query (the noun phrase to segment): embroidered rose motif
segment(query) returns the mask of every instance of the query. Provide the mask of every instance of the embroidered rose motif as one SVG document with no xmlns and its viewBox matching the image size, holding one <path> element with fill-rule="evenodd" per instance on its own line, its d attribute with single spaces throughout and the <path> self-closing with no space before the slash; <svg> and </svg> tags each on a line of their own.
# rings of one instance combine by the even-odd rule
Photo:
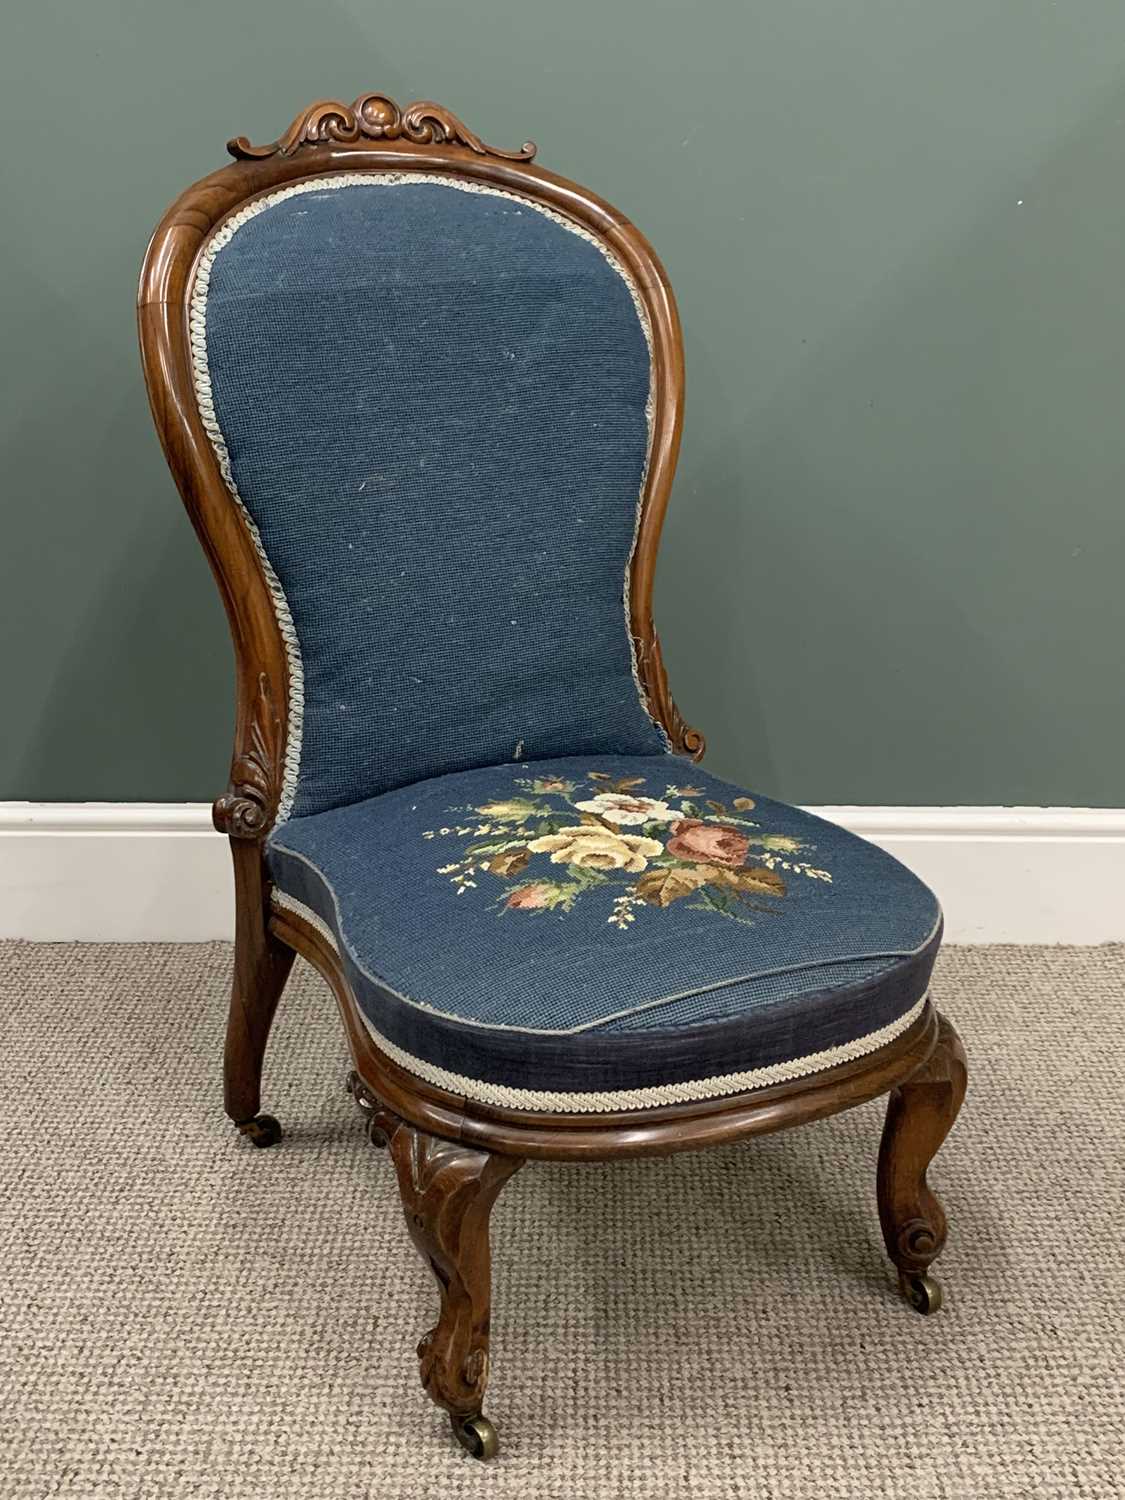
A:
<svg viewBox="0 0 1125 1500">
<path fill-rule="evenodd" d="M 657 840 L 643 836 L 619 834 L 600 826 L 581 825 L 562 829 L 556 834 L 545 835 L 531 841 L 527 847 L 533 853 L 549 853 L 552 864 L 565 864 L 596 870 L 622 870 L 638 874 L 646 869 L 648 859 L 663 853 L 663 847 Z"/>
<path fill-rule="evenodd" d="M 556 903 L 556 887 L 546 883 L 532 883 L 515 888 L 509 895 L 505 904 L 508 908 L 519 910 L 544 909 Z"/>
<path fill-rule="evenodd" d="M 543 912 L 560 919 L 579 903 L 596 912 L 599 892 L 603 921 L 623 934 L 657 919 L 670 906 L 714 914 L 748 925 L 776 916 L 792 890 L 791 876 L 832 884 L 832 874 L 796 857 L 806 846 L 794 835 L 768 832 L 745 815 L 755 809 L 754 799 L 739 795 L 728 803 L 706 796 L 698 786 L 667 785 L 662 798 L 646 795 L 646 778 L 592 769 L 572 780 L 552 775 L 537 776 L 514 775 L 508 793 L 480 806 L 449 809 L 449 823 L 420 833 L 426 840 L 456 838 L 461 842 L 456 858 L 437 867 L 459 896 L 491 885 L 500 892 L 494 907 L 513 912 Z"/>
<path fill-rule="evenodd" d="M 683 819 L 674 825 L 667 852 L 689 861 L 736 868 L 745 862 L 749 848 L 749 838 L 732 827 L 695 819 Z"/>
<path fill-rule="evenodd" d="M 666 823 L 674 821 L 681 815 L 663 801 L 641 796 L 634 796 L 618 792 L 605 792 L 587 800 L 575 803 L 577 808 L 620 826 L 637 826 L 652 822 Z"/>
</svg>

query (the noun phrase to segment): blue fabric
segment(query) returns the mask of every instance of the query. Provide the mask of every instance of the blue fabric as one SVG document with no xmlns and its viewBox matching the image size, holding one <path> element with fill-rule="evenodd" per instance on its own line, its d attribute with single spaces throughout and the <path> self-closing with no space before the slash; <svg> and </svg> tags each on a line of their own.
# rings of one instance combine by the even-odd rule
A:
<svg viewBox="0 0 1125 1500">
<path fill-rule="evenodd" d="M 516 759 L 579 753 L 659 754 L 668 744 L 643 707 L 634 679 L 622 595 L 647 447 L 648 348 L 631 292 L 597 247 L 522 201 L 430 183 L 319 188 L 277 202 L 240 227 L 213 263 L 206 312 L 206 352 L 216 413 L 237 485 L 288 600 L 303 656 L 305 719 L 294 815 L 313 814 L 444 772 Z"/>
<path fill-rule="evenodd" d="M 475 1078 L 539 1089 L 610 1089 L 682 1081 L 800 1058 L 868 1036 L 906 1013 L 924 992 L 940 938 L 940 912 L 933 894 L 893 857 L 834 825 L 712 777 L 678 756 L 574 756 L 529 764 L 507 764 L 431 779 L 349 807 L 291 820 L 271 836 L 267 860 L 278 887 L 313 910 L 334 930 L 360 1004 L 378 1032 L 416 1057 Z"/>
</svg>

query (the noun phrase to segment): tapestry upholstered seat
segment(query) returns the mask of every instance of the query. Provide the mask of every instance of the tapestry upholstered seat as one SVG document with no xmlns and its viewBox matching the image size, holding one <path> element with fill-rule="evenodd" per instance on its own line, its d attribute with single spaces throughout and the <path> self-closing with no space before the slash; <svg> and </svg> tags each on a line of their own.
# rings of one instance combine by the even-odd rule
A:
<svg viewBox="0 0 1125 1500">
<path fill-rule="evenodd" d="M 721 782 L 679 757 L 598 757 L 509 764 L 427 780 L 353 805 L 287 821 L 269 840 L 267 861 L 275 883 L 274 902 L 319 925 L 337 949 L 374 1043 L 417 1076 L 487 1103 L 546 1110 L 600 1110 L 712 1097 L 812 1072 L 876 1050 L 911 1025 L 921 1011 L 940 936 L 939 908 L 928 889 L 889 854 L 823 820 Z"/>
<path fill-rule="evenodd" d="M 225 1109 L 256 1147 L 280 1141 L 278 1120 L 260 1111 L 261 1070 L 271 1022 L 296 952 L 314 964 L 336 992 L 353 1057 L 349 1088 L 394 1162 L 408 1231 L 439 1280 L 441 1315 L 419 1348 L 423 1383 L 471 1454 L 491 1457 L 498 1439 L 482 1410 L 490 1347 L 489 1209 L 503 1185 L 527 1159 L 592 1160 L 686 1150 L 778 1130 L 890 1093 L 877 1177 L 883 1235 L 907 1297 L 924 1313 L 941 1301 L 929 1268 L 945 1241 L 945 1216 L 924 1175 L 960 1108 L 966 1069 L 958 1037 L 928 999 L 942 922 L 936 898 L 894 858 L 827 822 L 698 770 L 704 739 L 683 721 L 670 695 L 651 613 L 656 553 L 679 445 L 683 394 L 682 344 L 671 288 L 644 237 L 608 203 L 531 163 L 534 147 L 498 152 L 442 107 L 372 95 L 311 106 L 276 143 L 229 142 L 235 162 L 184 191 L 157 228 L 143 269 L 138 312 L 149 397 L 167 457 L 219 581 L 236 645 L 238 694 L 231 782 L 213 810 L 233 849 L 237 926 L 224 1072 Z"/>
</svg>

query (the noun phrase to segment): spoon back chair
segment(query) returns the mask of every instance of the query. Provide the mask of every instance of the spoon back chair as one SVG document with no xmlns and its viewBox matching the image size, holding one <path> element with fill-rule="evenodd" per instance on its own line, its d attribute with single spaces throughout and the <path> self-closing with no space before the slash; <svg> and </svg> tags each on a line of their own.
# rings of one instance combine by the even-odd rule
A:
<svg viewBox="0 0 1125 1500">
<path fill-rule="evenodd" d="M 498 1439 L 482 1409 L 489 1364 L 489 1212 L 502 1187 L 527 1160 L 590 1161 L 692 1150 L 795 1126 L 889 1094 L 876 1186 L 884 1240 L 908 1299 L 923 1313 L 940 1305 L 930 1267 L 946 1239 L 946 1219 L 925 1173 L 959 1111 L 967 1074 L 959 1039 L 928 998 L 942 918 L 932 893 L 892 857 L 829 823 L 698 770 L 704 739 L 681 718 L 669 693 L 651 612 L 655 558 L 679 443 L 683 390 L 681 335 L 669 283 L 643 235 L 599 197 L 532 164 L 533 146 L 497 151 L 441 106 L 370 95 L 311 106 L 276 143 L 230 142 L 233 162 L 185 190 L 162 219 L 146 254 L 139 295 L 140 336 L 151 407 L 169 464 L 222 592 L 237 652 L 237 715 L 230 785 L 214 804 L 215 826 L 230 837 L 236 884 L 236 947 L 225 1056 L 225 1111 L 255 1147 L 280 1141 L 278 1120 L 261 1112 L 260 1079 L 270 1025 L 296 953 L 313 963 L 335 992 L 354 1061 L 348 1087 L 396 1169 L 408 1232 L 439 1282 L 439 1319 L 419 1345 L 422 1382 L 471 1454 L 491 1457 Z"/>
</svg>

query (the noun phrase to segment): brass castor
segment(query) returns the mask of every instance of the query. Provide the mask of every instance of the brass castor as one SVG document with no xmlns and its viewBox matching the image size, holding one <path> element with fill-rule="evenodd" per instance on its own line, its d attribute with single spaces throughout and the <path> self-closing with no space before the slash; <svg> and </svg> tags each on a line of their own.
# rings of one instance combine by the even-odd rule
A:
<svg viewBox="0 0 1125 1500">
<path fill-rule="evenodd" d="M 260 1114 L 250 1119 L 239 1123 L 237 1127 L 241 1135 L 248 1137 L 256 1148 L 264 1149 L 278 1143 L 282 1138 L 282 1127 L 276 1118 L 267 1114 Z"/>
<path fill-rule="evenodd" d="M 900 1284 L 903 1294 L 917 1312 L 923 1315 L 928 1315 L 936 1312 L 941 1308 L 943 1301 L 942 1287 L 936 1279 L 925 1273 L 900 1277 Z"/>
<path fill-rule="evenodd" d="M 459 1443 L 474 1457 L 483 1461 L 489 1460 L 497 1454 L 499 1447 L 497 1431 L 491 1421 L 479 1414 L 464 1418 L 451 1414 L 450 1420 L 455 1435 Z"/>
</svg>

